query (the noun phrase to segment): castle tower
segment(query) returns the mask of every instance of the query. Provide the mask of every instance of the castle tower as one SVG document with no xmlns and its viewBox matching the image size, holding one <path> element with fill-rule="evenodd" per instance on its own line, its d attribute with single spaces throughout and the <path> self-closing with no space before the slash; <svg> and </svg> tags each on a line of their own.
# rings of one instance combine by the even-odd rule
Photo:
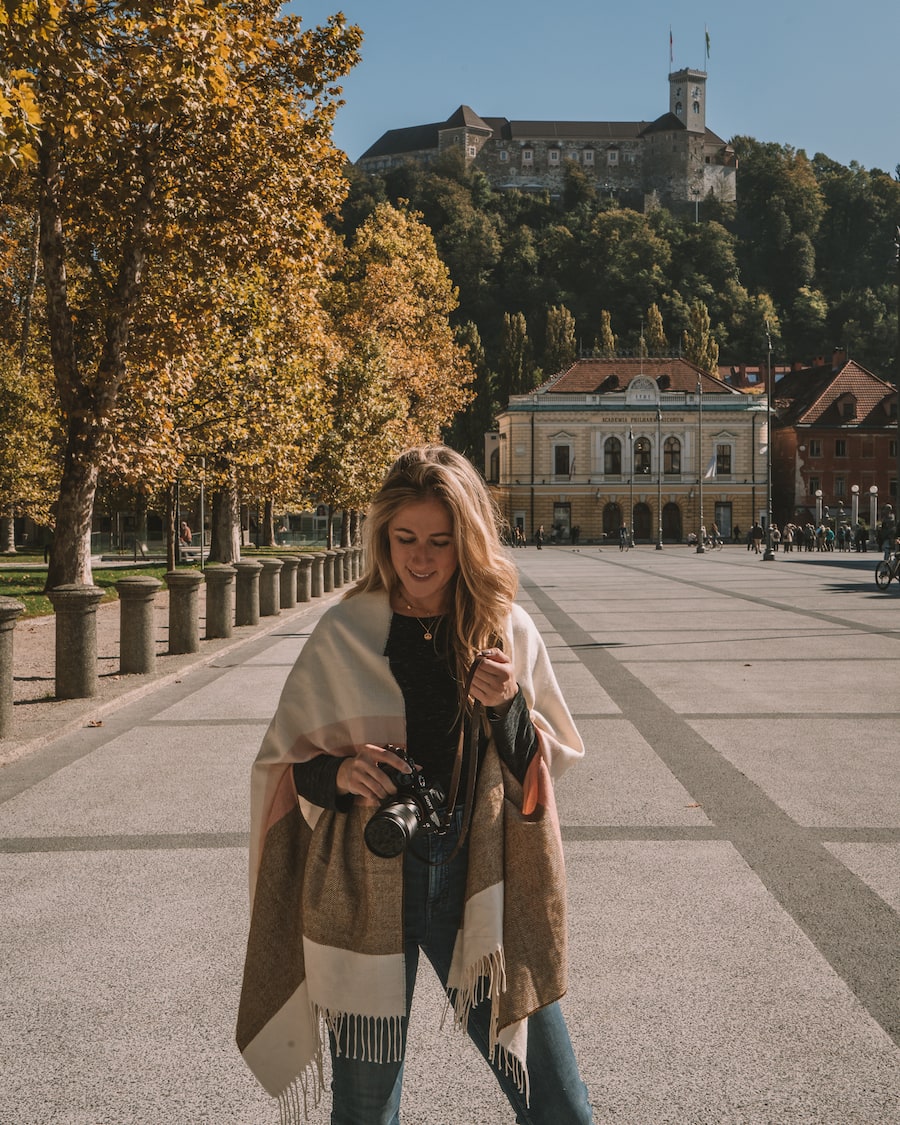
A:
<svg viewBox="0 0 900 1125">
<path fill-rule="evenodd" d="M 706 72 L 687 68 L 669 74 L 670 90 L 670 112 L 683 122 L 688 132 L 704 134 L 706 129 Z"/>
</svg>

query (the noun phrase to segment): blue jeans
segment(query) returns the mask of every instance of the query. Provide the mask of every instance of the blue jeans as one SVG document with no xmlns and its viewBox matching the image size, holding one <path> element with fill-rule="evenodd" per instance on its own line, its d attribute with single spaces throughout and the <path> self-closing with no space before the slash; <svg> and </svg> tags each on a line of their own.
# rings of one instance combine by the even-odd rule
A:
<svg viewBox="0 0 900 1125">
<path fill-rule="evenodd" d="M 594 1125 L 587 1087 L 582 1083 L 563 1016 L 556 1002 L 529 1017 L 527 1059 L 530 1081 L 530 1107 L 510 1077 L 491 1062 L 488 1056 L 490 1003 L 487 999 L 471 1011 L 466 1031 L 492 1069 L 520 1125 Z M 421 948 L 446 989 L 453 948 L 463 911 L 467 861 L 466 846 L 452 862 L 434 868 L 407 853 L 404 863 L 405 937 L 407 1016 L 403 1029 L 403 1048 L 405 1053 L 407 1024 Z M 371 1063 L 348 1058 L 344 1051 L 338 1056 L 332 1035 L 332 1125 L 399 1125 L 404 1062 Z M 433 861 L 448 856 L 456 841 L 461 817 L 457 815 L 455 827 L 445 836 L 414 840 L 415 849 Z"/>
</svg>

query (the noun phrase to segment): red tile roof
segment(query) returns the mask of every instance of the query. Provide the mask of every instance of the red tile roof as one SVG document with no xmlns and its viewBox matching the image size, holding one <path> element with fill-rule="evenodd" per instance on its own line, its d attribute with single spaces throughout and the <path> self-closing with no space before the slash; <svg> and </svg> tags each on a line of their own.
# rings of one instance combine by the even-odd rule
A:
<svg viewBox="0 0 900 1125">
<path fill-rule="evenodd" d="M 830 427 L 844 425 L 849 421 L 856 425 L 885 425 L 889 417 L 883 406 L 884 401 L 896 393 L 892 385 L 865 369 L 855 361 L 848 360 L 835 370 L 830 367 L 815 367 L 793 372 L 777 382 L 775 388 L 775 397 L 780 424 Z M 843 416 L 838 401 L 848 393 L 856 398 L 856 414 L 851 420 Z"/>
<path fill-rule="evenodd" d="M 616 357 L 612 358 L 589 358 L 576 360 L 570 367 L 553 376 L 537 389 L 537 393 L 551 392 L 555 394 L 592 394 L 615 393 L 623 391 L 634 378 L 643 375 L 657 381 L 668 378 L 662 389 L 671 391 L 692 393 L 696 391 L 699 376 L 701 380 L 703 393 L 740 396 L 741 391 L 724 383 L 718 378 L 701 372 L 697 366 L 680 357 L 659 358 L 653 357 Z"/>
</svg>

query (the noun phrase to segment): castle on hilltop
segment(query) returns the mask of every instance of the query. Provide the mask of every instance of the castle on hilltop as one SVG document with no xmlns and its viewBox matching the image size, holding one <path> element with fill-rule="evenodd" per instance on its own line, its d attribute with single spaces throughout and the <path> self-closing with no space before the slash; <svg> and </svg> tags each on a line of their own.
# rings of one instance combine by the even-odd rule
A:
<svg viewBox="0 0 900 1125">
<path fill-rule="evenodd" d="M 669 74 L 669 110 L 653 122 L 565 121 L 513 121 L 499 117 L 482 117 L 463 104 L 444 122 L 389 130 L 356 161 L 360 169 L 377 174 L 411 161 L 429 167 L 442 154 L 455 149 L 461 151 L 467 166 L 483 172 L 495 189 L 561 194 L 566 163 L 573 162 L 592 180 L 597 190 L 641 211 L 656 202 L 668 206 L 697 205 L 711 196 L 722 202 L 735 201 L 737 161 L 732 147 L 706 126 L 706 72 L 687 68 Z"/>
</svg>

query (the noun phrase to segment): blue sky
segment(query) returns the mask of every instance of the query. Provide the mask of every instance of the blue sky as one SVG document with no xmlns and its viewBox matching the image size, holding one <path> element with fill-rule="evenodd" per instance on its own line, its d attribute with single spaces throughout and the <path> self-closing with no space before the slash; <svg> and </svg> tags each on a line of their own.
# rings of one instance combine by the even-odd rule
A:
<svg viewBox="0 0 900 1125">
<path fill-rule="evenodd" d="M 578 0 L 533 3 L 511 0 L 349 0 L 295 0 L 284 7 L 314 26 L 339 9 L 365 32 L 361 62 L 344 82 L 345 105 L 339 110 L 334 133 L 336 143 L 354 160 L 387 129 L 444 120 L 462 103 L 483 115 L 514 119 L 653 120 L 668 109 L 669 28 L 673 39 L 674 69 L 689 66 L 708 70 L 707 125 L 726 140 L 739 133 L 827 155 L 845 165 L 853 161 L 893 173 L 900 160 L 900 0 L 766 0 L 701 2 Z M 710 33 L 710 59 L 705 59 L 704 28 Z"/>
</svg>

